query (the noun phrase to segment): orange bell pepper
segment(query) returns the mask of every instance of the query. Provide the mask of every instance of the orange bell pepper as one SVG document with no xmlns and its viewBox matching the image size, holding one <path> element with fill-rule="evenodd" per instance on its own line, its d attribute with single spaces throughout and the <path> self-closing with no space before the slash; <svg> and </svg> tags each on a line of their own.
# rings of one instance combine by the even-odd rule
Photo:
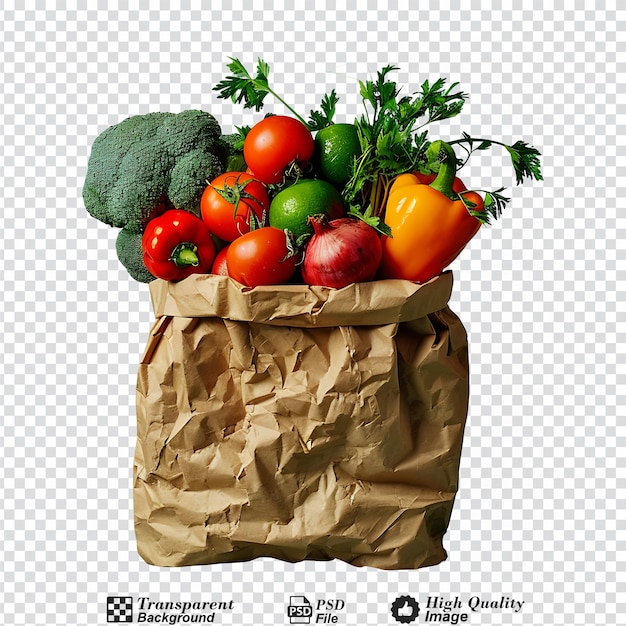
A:
<svg viewBox="0 0 626 626">
<path fill-rule="evenodd" d="M 382 236 L 383 252 L 380 271 L 381 278 L 399 278 L 421 283 L 426 282 L 439 274 L 452 263 L 478 231 L 482 223 L 469 212 L 484 209 L 484 199 L 477 192 L 460 190 L 460 194 L 453 189 L 456 171 L 456 157 L 451 147 L 440 141 L 440 169 L 434 181 L 424 185 L 416 174 L 403 174 L 397 177 L 390 189 L 385 212 L 385 223 L 391 228 L 391 237 Z"/>
</svg>

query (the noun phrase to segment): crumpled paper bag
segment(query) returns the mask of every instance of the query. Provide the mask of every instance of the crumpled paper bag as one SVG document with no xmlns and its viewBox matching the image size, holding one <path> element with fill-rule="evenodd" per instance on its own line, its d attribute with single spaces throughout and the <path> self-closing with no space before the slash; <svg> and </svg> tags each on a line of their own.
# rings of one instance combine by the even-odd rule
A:
<svg viewBox="0 0 626 626">
<path fill-rule="evenodd" d="M 177 283 L 154 280 L 149 287 L 156 318 L 137 375 L 137 441 L 134 472 L 135 527 L 138 550 L 145 562 L 160 566 L 181 566 L 252 560 L 262 556 L 290 561 L 340 559 L 353 565 L 389 569 L 411 569 L 437 564 L 448 557 L 441 541 L 448 527 L 457 488 L 462 441 L 468 406 L 468 367 L 466 331 L 448 307 L 453 274 L 446 272 L 422 286 L 398 279 L 355 284 L 339 290 L 295 285 L 247 289 L 227 277 L 197 274 Z"/>
</svg>

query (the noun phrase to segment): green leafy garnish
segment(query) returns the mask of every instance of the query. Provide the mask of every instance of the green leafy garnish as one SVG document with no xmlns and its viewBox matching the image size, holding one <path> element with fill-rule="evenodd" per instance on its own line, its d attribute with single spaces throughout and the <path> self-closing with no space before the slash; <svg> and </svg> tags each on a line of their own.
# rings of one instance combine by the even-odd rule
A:
<svg viewBox="0 0 626 626">
<path fill-rule="evenodd" d="M 370 205 L 364 210 L 360 207 L 352 205 L 348 211 L 348 215 L 360 219 L 383 235 L 391 237 L 392 233 L 390 227 L 383 221 L 382 217 L 373 215 L 372 208 Z"/>
<path fill-rule="evenodd" d="M 219 92 L 219 97 L 225 99 L 229 98 L 234 102 L 239 103 L 243 102 L 245 108 L 253 108 L 259 112 L 263 106 L 264 100 L 270 91 L 269 84 L 269 65 L 260 59 L 258 60 L 256 76 L 253 78 L 243 64 L 237 59 L 231 58 L 231 63 L 227 64 L 228 69 L 234 74 L 220 81 L 213 89 Z"/>
<path fill-rule="evenodd" d="M 458 82 L 447 86 L 444 77 L 432 82 L 424 81 L 416 93 L 402 96 L 396 82 L 390 79 L 390 74 L 399 68 L 391 64 L 378 71 L 374 80 L 359 81 L 359 91 L 365 110 L 355 122 L 362 154 L 354 160 L 350 179 L 342 191 L 350 215 L 358 217 L 384 234 L 391 235 L 383 220 L 389 189 L 396 176 L 408 172 L 436 173 L 441 165 L 436 142 L 429 142 L 427 125 L 455 117 L 460 113 L 468 96 L 458 89 Z M 231 58 L 227 66 L 232 73 L 214 87 L 220 98 L 230 98 L 234 102 L 243 103 L 245 108 L 261 109 L 268 94 L 272 95 L 313 132 L 333 124 L 338 98 L 334 89 L 323 97 L 318 110 L 311 110 L 308 122 L 279 96 L 269 85 L 270 67 L 262 59 L 258 59 L 256 72 L 253 76 L 238 59 Z M 475 138 L 464 132 L 461 138 L 447 142 L 449 146 L 458 145 L 467 152 L 464 160 L 457 157 L 456 168 L 462 167 L 474 152 L 486 150 L 495 145 L 503 146 L 510 156 L 518 185 L 528 178 L 542 181 L 539 150 L 520 140 L 511 145 L 496 140 Z M 504 187 L 492 191 L 474 190 L 484 195 L 484 209 L 476 210 L 475 205 L 461 192 L 459 196 L 471 214 L 486 224 L 499 217 L 510 199 L 502 195 Z M 238 130 L 241 144 L 250 128 L 244 127 Z M 303 172 L 297 173 L 284 184 L 297 179 Z"/>
<path fill-rule="evenodd" d="M 512 145 L 490 139 L 477 139 L 464 132 L 462 139 L 447 142 L 451 145 L 457 144 L 466 150 L 468 159 L 473 152 L 487 149 L 494 145 L 498 145 L 504 147 L 509 153 L 515 171 L 517 185 L 521 184 L 527 178 L 538 180 L 543 180 L 540 167 L 540 159 L 541 153 L 535 148 L 520 139 Z"/>
<path fill-rule="evenodd" d="M 491 220 L 497 220 L 501 215 L 506 205 L 511 199 L 500 194 L 505 188 L 500 188 L 494 191 L 474 190 L 471 191 L 484 193 L 484 208 L 481 210 L 475 210 L 475 204 L 465 197 L 466 192 L 460 192 L 458 196 L 468 210 L 468 212 L 482 223 L 487 225 L 491 224 Z"/>
<path fill-rule="evenodd" d="M 339 100 L 334 89 L 333 89 L 330 94 L 325 94 L 320 105 L 321 111 L 310 110 L 310 120 L 307 125 L 311 131 L 316 131 L 331 125 L 335 114 L 336 105 Z"/>
<path fill-rule="evenodd" d="M 339 99 L 334 89 L 323 97 L 319 111 L 311 110 L 308 122 L 269 86 L 270 66 L 260 58 L 257 62 L 256 73 L 253 77 L 240 60 L 231 58 L 231 62 L 226 65 L 233 74 L 220 81 L 213 89 L 219 93 L 218 97 L 222 99 L 230 99 L 234 102 L 243 104 L 245 108 L 253 108 L 259 112 L 263 107 L 266 96 L 270 94 L 280 102 L 298 119 L 312 131 L 318 130 L 332 124 L 337 103 Z"/>
<path fill-rule="evenodd" d="M 237 139 L 233 146 L 233 150 L 234 149 L 242 152 L 245 139 L 250 130 L 250 126 L 245 126 L 239 127 L 235 126 L 236 133 L 237 135 Z"/>
<path fill-rule="evenodd" d="M 379 71 L 374 81 L 359 82 L 360 92 L 366 111 L 356 122 L 363 153 L 355 166 L 353 174 L 344 191 L 345 198 L 351 206 L 360 205 L 365 210 L 371 207 L 372 214 L 376 216 L 383 212 L 389 185 L 394 177 L 405 172 L 417 170 L 425 158 L 428 134 L 424 127 L 433 122 L 459 115 L 467 95 L 457 89 L 457 82 L 446 88 L 444 79 L 440 78 L 431 85 L 427 80 L 422 84 L 420 92 L 400 97 L 400 90 L 395 82 L 387 78 L 397 67 L 389 65 Z"/>
<path fill-rule="evenodd" d="M 471 212 L 480 221 L 485 224 L 491 224 L 491 218 L 497 219 L 501 216 L 502 212 L 506 205 L 511 199 L 500 194 L 505 188 L 500 188 L 494 191 L 485 192 L 484 203 L 484 210 Z"/>
<path fill-rule="evenodd" d="M 239 60 L 231 57 L 231 63 L 227 64 L 228 69 L 232 72 L 232 76 L 228 76 L 217 84 L 213 89 L 219 93 L 218 97 L 222 99 L 230 99 L 234 102 L 244 104 L 244 108 L 254 108 L 257 112 L 262 109 L 266 97 L 269 93 L 285 106 L 294 116 L 307 125 L 305 120 L 269 86 L 269 77 L 270 69 L 268 64 L 261 59 L 258 58 L 256 74 L 254 78 Z"/>
</svg>

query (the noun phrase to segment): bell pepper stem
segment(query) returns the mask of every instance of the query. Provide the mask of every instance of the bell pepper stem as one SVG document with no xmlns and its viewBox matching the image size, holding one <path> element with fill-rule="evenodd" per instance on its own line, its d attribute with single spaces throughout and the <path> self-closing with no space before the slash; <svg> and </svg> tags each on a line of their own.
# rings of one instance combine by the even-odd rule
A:
<svg viewBox="0 0 626 626">
<path fill-rule="evenodd" d="M 170 259 L 180 268 L 199 265 L 199 260 L 197 252 L 199 250 L 195 244 L 188 242 L 184 242 L 177 245 L 172 252 Z"/>
<path fill-rule="evenodd" d="M 458 194 L 452 189 L 456 174 L 456 168 L 457 160 L 454 151 L 450 145 L 439 140 L 434 142 L 429 149 L 436 150 L 438 154 L 440 165 L 437 176 L 430 186 L 452 200 L 458 200 Z"/>
</svg>

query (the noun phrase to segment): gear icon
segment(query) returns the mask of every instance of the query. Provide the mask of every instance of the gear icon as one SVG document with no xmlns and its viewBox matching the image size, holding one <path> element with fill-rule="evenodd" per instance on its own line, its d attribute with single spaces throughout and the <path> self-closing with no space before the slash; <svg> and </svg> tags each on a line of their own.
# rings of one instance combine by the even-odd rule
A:
<svg viewBox="0 0 626 626">
<path fill-rule="evenodd" d="M 408 624 L 416 620 L 419 614 L 419 604 L 413 597 L 406 595 L 398 597 L 393 603 L 391 607 L 391 613 L 395 620 L 399 622 L 399 623 Z"/>
</svg>

